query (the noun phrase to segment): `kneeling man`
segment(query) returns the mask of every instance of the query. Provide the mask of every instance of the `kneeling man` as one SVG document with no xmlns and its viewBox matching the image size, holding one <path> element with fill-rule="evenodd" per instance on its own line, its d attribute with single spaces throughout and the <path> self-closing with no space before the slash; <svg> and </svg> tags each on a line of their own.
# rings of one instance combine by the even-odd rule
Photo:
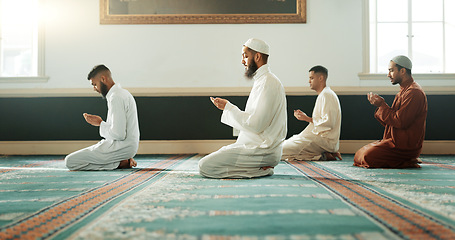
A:
<svg viewBox="0 0 455 240">
<path fill-rule="evenodd" d="M 222 98 L 211 98 L 213 103 L 218 109 L 223 110 L 221 121 L 226 124 L 240 131 L 237 141 L 233 144 L 226 146 L 215 152 L 208 155 L 200 160 L 199 164 L 200 174 L 206 177 L 215 178 L 249 178 L 273 175 L 273 168 L 280 162 L 282 151 L 282 143 L 286 137 L 287 127 L 286 101 L 284 89 L 279 79 L 271 72 L 267 63 L 269 55 L 269 47 L 264 41 L 256 39 L 250 39 L 243 45 L 242 63 L 245 67 L 245 75 L 254 81 L 253 86 L 246 104 L 245 111 L 241 111 L 237 106 Z"/>
<path fill-rule="evenodd" d="M 382 140 L 371 143 L 358 150 L 355 155 L 354 160 L 354 166 L 369 168 L 421 168 L 418 163 L 424 140 L 427 111 L 428 108 L 426 95 L 420 85 L 414 81 L 411 74 L 412 64 L 411 60 L 405 56 L 400 55 L 392 59 L 389 63 L 389 71 L 388 75 L 393 85 L 400 84 L 400 92 L 396 95 L 391 107 L 387 105 L 384 99 L 377 94 L 369 93 L 367 96 L 370 103 L 376 107 L 375 117 L 385 128 Z"/>
<path fill-rule="evenodd" d="M 294 116 L 299 120 L 308 122 L 309 124 L 301 133 L 293 136 L 284 142 L 283 147 L 283 154 L 282 159 L 290 161 L 293 160 L 336 160 L 337 158 L 341 160 L 341 156 L 339 152 L 339 142 L 341 126 L 341 109 L 338 97 L 330 88 L 326 83 L 328 76 L 328 70 L 322 66 L 315 66 L 309 70 L 309 80 L 310 88 L 316 91 L 318 94 L 311 118 L 300 110 L 294 110 Z"/>
<path fill-rule="evenodd" d="M 118 168 L 128 168 L 135 167 L 137 164 L 133 158 L 138 150 L 139 140 L 139 129 L 136 105 L 134 98 L 129 92 L 113 81 L 110 70 L 105 65 L 98 65 L 89 73 L 88 78 L 93 86 L 95 91 L 99 92 L 107 101 L 108 109 L 107 120 L 104 122 L 100 116 L 84 113 L 83 116 L 88 123 L 94 126 L 99 126 L 99 133 L 104 139 L 94 145 L 69 154 L 65 159 L 66 166 L 71 170 L 112 170 Z"/>
</svg>

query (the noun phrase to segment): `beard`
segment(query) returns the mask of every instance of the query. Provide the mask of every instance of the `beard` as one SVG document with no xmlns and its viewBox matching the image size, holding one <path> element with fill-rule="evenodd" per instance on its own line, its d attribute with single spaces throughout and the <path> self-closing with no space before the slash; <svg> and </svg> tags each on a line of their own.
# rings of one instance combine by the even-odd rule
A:
<svg viewBox="0 0 455 240">
<path fill-rule="evenodd" d="M 100 82 L 100 94 L 101 94 L 103 99 L 106 99 L 106 94 L 107 96 L 108 91 L 107 87 L 104 83 Z"/>
<path fill-rule="evenodd" d="M 396 85 L 400 83 L 401 81 L 401 79 L 394 78 L 393 80 L 392 78 L 392 85 Z"/>
<path fill-rule="evenodd" d="M 253 61 L 252 62 L 249 66 L 248 64 L 246 71 L 245 69 L 245 75 L 248 79 L 252 79 L 255 74 L 255 73 L 258 68 L 257 64 Z"/>
</svg>

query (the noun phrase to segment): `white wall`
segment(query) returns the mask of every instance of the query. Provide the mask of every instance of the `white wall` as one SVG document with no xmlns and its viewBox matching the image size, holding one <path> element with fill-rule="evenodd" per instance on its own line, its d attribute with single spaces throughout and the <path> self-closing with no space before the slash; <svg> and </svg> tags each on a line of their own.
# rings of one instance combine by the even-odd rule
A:
<svg viewBox="0 0 455 240">
<path fill-rule="evenodd" d="M 48 83 L 30 83 L 10 84 L 2 83 L 2 87 L 11 88 L 84 88 L 89 87 L 86 75 L 95 64 L 104 63 L 111 69 L 115 81 L 128 88 L 183 87 L 242 87 L 252 85 L 242 77 L 244 69 L 241 63 L 241 49 L 244 42 L 251 37 L 261 38 L 269 43 L 271 47 L 270 63 L 272 70 L 282 81 L 286 87 L 307 86 L 308 68 L 318 64 L 326 66 L 329 70 L 329 81 L 332 86 L 359 86 L 358 73 L 362 71 L 362 0 L 307 0 L 307 24 L 229 24 L 155 25 L 99 25 L 99 0 L 46 0 L 45 41 L 45 74 L 50 77 Z"/>
</svg>

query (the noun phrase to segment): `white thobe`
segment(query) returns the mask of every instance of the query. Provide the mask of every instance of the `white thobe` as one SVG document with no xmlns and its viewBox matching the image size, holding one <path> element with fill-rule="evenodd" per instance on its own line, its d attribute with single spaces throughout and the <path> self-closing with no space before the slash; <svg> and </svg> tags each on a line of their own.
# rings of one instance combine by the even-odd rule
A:
<svg viewBox="0 0 455 240">
<path fill-rule="evenodd" d="M 325 160 L 325 152 L 333 153 L 339 151 L 339 142 L 341 127 L 341 108 L 337 95 L 327 86 L 321 91 L 316 100 L 312 115 L 313 123 L 311 123 L 299 134 L 293 136 L 284 142 L 283 147 L 283 154 L 282 159 L 293 160 Z"/>
<path fill-rule="evenodd" d="M 275 75 L 271 73 L 267 64 L 260 67 L 256 72 L 253 78 L 254 82 L 253 86 L 247 101 L 245 111 L 241 111 L 238 107 L 228 102 L 225 107 L 220 121 L 240 131 L 237 141 L 233 144 L 223 147 L 217 151 L 206 156 L 200 160 L 199 165 L 201 175 L 213 178 L 248 178 L 264 176 L 273 174 L 273 168 L 264 169 L 261 167 L 273 167 L 277 165 L 281 159 L 282 149 L 282 144 L 286 136 L 287 130 L 287 124 L 286 101 L 285 92 L 281 82 Z"/>
<path fill-rule="evenodd" d="M 116 169 L 122 160 L 126 160 L 133 157 L 136 153 L 139 145 L 139 127 L 137 113 L 136 103 L 132 95 L 118 84 L 115 84 L 109 91 L 106 96 L 108 109 L 107 120 L 101 122 L 99 129 L 100 137 L 105 138 L 96 144 L 72 153 L 65 157 L 66 166 L 71 170 L 109 170 Z"/>
</svg>

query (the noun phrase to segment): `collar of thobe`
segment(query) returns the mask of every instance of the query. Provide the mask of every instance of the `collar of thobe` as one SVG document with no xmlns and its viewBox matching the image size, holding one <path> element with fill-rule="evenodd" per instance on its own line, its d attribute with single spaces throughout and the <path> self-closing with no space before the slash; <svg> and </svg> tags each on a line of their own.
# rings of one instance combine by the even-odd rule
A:
<svg viewBox="0 0 455 240">
<path fill-rule="evenodd" d="M 407 85 L 402 87 L 401 85 L 400 87 L 400 92 L 404 91 L 414 84 L 414 81 L 411 82 Z"/>
<path fill-rule="evenodd" d="M 263 75 L 268 72 L 270 72 L 270 69 L 268 64 L 265 64 L 262 66 L 258 69 L 257 69 L 255 74 L 253 78 L 255 80 L 259 78 Z"/>
<path fill-rule="evenodd" d="M 324 87 L 324 89 L 320 92 L 323 93 L 321 92 L 331 89 L 329 88 L 331 87 L 328 86 Z"/>
<path fill-rule="evenodd" d="M 329 86 L 324 87 L 318 94 L 317 92 L 318 96 L 322 94 L 322 93 L 328 89 L 330 89 Z"/>
<path fill-rule="evenodd" d="M 122 87 L 120 85 L 116 83 L 117 84 L 114 84 L 108 92 L 107 96 L 106 94 L 106 99 L 108 99 L 112 96 L 113 92 L 115 92 L 117 89 L 118 88 Z"/>
</svg>

